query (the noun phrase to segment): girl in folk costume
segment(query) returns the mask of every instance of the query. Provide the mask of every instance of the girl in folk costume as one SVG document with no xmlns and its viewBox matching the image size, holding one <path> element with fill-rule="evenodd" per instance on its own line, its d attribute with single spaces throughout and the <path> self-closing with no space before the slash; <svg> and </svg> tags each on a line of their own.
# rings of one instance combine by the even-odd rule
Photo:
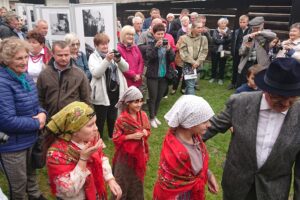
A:
<svg viewBox="0 0 300 200">
<path fill-rule="evenodd" d="M 121 113 L 115 124 L 115 129 L 113 135 L 113 141 L 115 145 L 115 154 L 113 160 L 113 173 L 123 192 L 122 199 L 125 200 L 140 200 L 144 199 L 144 192 L 143 185 L 146 169 L 146 165 L 149 158 L 148 142 L 147 141 L 150 134 L 150 126 L 147 115 L 141 109 L 143 102 L 143 95 L 135 86 L 131 86 L 123 94 L 116 106 Z"/>
<path fill-rule="evenodd" d="M 47 125 L 48 129 L 52 132 L 51 136 L 55 136 L 54 141 L 48 150 L 47 155 L 47 166 L 51 189 L 53 193 L 58 199 L 69 200 L 106 200 L 107 196 L 105 182 L 107 182 L 113 194 L 119 199 L 121 198 L 122 192 L 120 187 L 114 179 L 108 159 L 102 152 L 103 143 L 99 136 L 98 130 L 96 124 L 96 117 L 93 109 L 83 102 L 72 102 L 52 117 L 50 122 Z M 53 139 L 49 138 L 47 140 L 50 144 Z"/>
<path fill-rule="evenodd" d="M 209 157 L 204 143 L 201 138 L 201 135 L 205 133 L 210 124 L 209 120 L 214 114 L 214 113 L 210 106 L 203 98 L 192 95 L 185 95 L 180 97 L 170 110 L 165 116 L 166 121 L 170 127 L 164 140 L 160 158 L 160 161 L 158 175 L 158 179 L 154 187 L 153 200 L 205 200 L 205 185 L 208 180 L 208 188 L 211 193 L 218 193 L 218 185 L 214 176 L 208 169 L 208 163 Z"/>
</svg>

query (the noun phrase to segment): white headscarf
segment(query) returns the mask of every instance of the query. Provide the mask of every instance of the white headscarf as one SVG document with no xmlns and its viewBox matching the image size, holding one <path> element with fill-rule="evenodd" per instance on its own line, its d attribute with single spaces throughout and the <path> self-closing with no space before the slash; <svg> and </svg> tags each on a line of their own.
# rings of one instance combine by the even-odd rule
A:
<svg viewBox="0 0 300 200">
<path fill-rule="evenodd" d="M 128 102 L 143 98 L 143 96 L 140 90 L 134 86 L 130 86 L 121 96 L 118 102 L 115 106 L 117 108 L 122 112 L 126 106 L 125 104 Z"/>
<path fill-rule="evenodd" d="M 164 117 L 166 120 L 169 126 L 175 128 L 181 126 L 184 128 L 190 128 L 194 126 L 198 125 L 210 119 L 214 114 L 214 112 L 210 106 L 207 101 L 200 97 L 193 95 L 184 95 L 179 98 L 168 112 Z"/>
</svg>

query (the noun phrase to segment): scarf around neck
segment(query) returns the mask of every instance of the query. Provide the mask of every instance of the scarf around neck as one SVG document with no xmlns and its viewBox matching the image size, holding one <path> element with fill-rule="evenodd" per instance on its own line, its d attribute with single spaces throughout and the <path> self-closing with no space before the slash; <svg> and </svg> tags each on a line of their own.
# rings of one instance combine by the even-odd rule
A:
<svg viewBox="0 0 300 200">
<path fill-rule="evenodd" d="M 8 67 L 5 67 L 5 69 L 7 72 L 9 74 L 20 83 L 21 83 L 22 87 L 27 91 L 31 91 L 32 89 L 29 83 L 26 79 L 26 75 L 27 74 L 23 73 L 22 74 L 18 76 L 15 72 Z"/>
</svg>

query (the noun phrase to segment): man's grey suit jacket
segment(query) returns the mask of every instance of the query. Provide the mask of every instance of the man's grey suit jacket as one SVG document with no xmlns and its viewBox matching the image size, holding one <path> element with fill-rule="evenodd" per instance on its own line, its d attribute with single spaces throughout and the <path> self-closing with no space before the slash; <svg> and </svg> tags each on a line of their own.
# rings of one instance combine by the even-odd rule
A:
<svg viewBox="0 0 300 200">
<path fill-rule="evenodd" d="M 288 198 L 291 184 L 292 174 L 294 163 L 294 200 L 300 200 L 300 118 L 300 101 L 296 102 L 289 110 L 284 121 L 278 137 L 269 156 L 263 166 L 259 170 L 257 166 L 256 147 L 256 140 L 258 119 L 262 92 L 248 92 L 235 95 L 232 95 L 226 105 L 226 109 L 218 115 L 214 116 L 211 120 L 212 125 L 204 136 L 204 141 L 212 137 L 220 132 L 224 133 L 232 126 L 234 131 L 230 142 L 223 174 L 222 183 L 224 200 L 245 200 L 252 186 L 255 186 L 257 200 L 287 200 Z"/>
</svg>

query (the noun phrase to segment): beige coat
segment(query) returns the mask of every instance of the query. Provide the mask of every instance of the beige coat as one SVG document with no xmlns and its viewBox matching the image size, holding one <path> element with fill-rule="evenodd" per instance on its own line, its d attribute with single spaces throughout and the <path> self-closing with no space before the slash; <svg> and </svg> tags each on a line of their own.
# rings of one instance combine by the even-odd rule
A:
<svg viewBox="0 0 300 200">
<path fill-rule="evenodd" d="M 202 65 L 208 53 L 208 42 L 206 37 L 201 35 L 194 37 L 190 34 L 186 35 L 184 35 L 179 38 L 183 41 L 179 43 L 179 50 L 180 56 L 183 62 L 186 62 L 192 64 L 198 63 L 199 66 L 203 66 Z"/>
</svg>

